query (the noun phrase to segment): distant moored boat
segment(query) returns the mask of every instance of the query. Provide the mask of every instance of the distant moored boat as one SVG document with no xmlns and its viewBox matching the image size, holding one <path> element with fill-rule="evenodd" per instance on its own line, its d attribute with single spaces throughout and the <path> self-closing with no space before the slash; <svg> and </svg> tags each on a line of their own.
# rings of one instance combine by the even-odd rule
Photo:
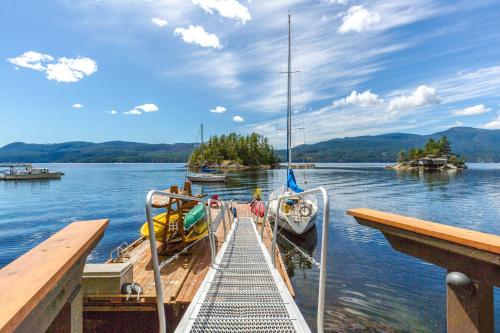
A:
<svg viewBox="0 0 500 333">
<path fill-rule="evenodd" d="M 54 172 L 47 168 L 34 168 L 31 163 L 21 164 L 11 163 L 13 164 L 0 164 L 0 167 L 8 167 L 8 169 L 0 172 L 0 179 L 5 180 L 35 180 L 56 179 L 60 179 L 64 173 L 60 172 Z"/>
</svg>

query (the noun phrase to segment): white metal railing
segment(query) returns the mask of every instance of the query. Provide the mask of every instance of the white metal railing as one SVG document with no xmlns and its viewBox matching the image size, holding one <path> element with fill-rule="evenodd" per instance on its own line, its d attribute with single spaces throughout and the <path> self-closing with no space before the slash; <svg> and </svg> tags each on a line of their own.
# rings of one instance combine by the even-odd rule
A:
<svg viewBox="0 0 500 333">
<path fill-rule="evenodd" d="M 163 301 L 163 292 L 160 271 L 161 270 L 156 245 L 156 237 L 154 228 L 154 224 L 152 212 L 153 207 L 152 205 L 154 196 L 164 197 L 190 201 L 195 201 L 205 204 L 206 214 L 208 226 L 208 236 L 210 244 L 211 256 L 211 266 L 215 264 L 216 248 L 215 232 L 213 228 L 211 209 L 211 204 L 214 202 L 221 203 L 221 211 L 224 234 L 224 242 L 226 241 L 227 233 L 227 229 L 225 216 L 229 211 L 229 206 L 234 207 L 234 203 L 231 199 L 229 203 L 225 201 L 217 199 L 206 199 L 200 198 L 173 193 L 155 190 L 151 190 L 147 195 L 146 200 L 146 211 L 152 259 L 153 263 L 154 279 L 157 298 L 157 306 L 159 317 L 159 333 L 166 333 L 166 319 Z M 232 223 L 234 223 L 234 218 L 231 211 L 229 215 Z"/>
<path fill-rule="evenodd" d="M 159 323 L 160 333 L 166 333 L 166 320 L 163 302 L 163 293 L 160 274 L 160 267 L 156 245 L 156 241 L 152 211 L 152 203 L 154 195 L 183 200 L 196 201 L 206 205 L 206 212 L 211 255 L 211 266 L 215 264 L 216 246 L 215 233 L 211 210 L 211 204 L 214 202 L 221 203 L 221 222 L 223 223 L 224 243 L 227 237 L 226 214 L 228 214 L 231 224 L 235 223 L 232 208 L 234 208 L 234 201 L 225 201 L 218 199 L 204 199 L 195 197 L 155 190 L 153 190 L 148 193 L 146 200 L 146 210 L 152 259 L 153 265 L 156 295 L 157 295 L 157 305 L 159 316 Z M 272 263 L 276 269 L 276 246 L 278 230 L 279 208 L 282 200 L 300 197 L 317 193 L 321 193 L 323 198 L 323 218 L 322 233 L 321 256 L 319 268 L 320 272 L 318 298 L 317 327 L 318 332 L 324 333 L 324 315 L 325 301 L 326 279 L 326 267 L 328 243 L 329 209 L 329 199 L 327 191 L 321 187 L 298 193 L 279 197 L 270 201 L 265 209 L 264 218 L 260 232 L 261 241 L 263 238 L 263 232 L 268 215 L 271 201 L 277 200 L 277 206 L 273 234 L 271 253 Z"/>
<path fill-rule="evenodd" d="M 326 279 L 327 254 L 328 244 L 329 211 L 329 199 L 327 191 L 323 187 L 319 187 L 299 193 L 282 196 L 278 198 L 270 200 L 265 211 L 260 233 L 261 241 L 263 238 L 263 232 L 271 204 L 271 201 L 277 201 L 276 210 L 276 215 L 274 221 L 273 234 L 271 251 L 272 263 L 276 269 L 276 246 L 278 231 L 279 208 L 282 200 L 300 197 L 318 193 L 321 193 L 323 198 L 323 216 L 322 233 L 321 256 L 319 266 L 320 272 L 319 283 L 318 300 L 317 323 L 317 332 L 324 333 L 324 315 L 325 301 Z"/>
</svg>

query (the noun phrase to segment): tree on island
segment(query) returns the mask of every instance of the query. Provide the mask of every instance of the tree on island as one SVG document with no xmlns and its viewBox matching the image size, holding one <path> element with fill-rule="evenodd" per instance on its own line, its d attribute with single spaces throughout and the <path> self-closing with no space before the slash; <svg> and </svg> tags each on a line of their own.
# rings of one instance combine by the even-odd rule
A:
<svg viewBox="0 0 500 333">
<path fill-rule="evenodd" d="M 227 135 L 215 136 L 210 137 L 209 141 L 195 148 L 189 162 L 189 167 L 200 167 L 204 165 L 212 165 L 231 164 L 235 163 L 249 167 L 258 167 L 263 165 L 276 166 L 279 162 L 274 150 L 269 143 L 267 138 L 255 133 L 244 136 L 233 133 Z"/>
<path fill-rule="evenodd" d="M 406 152 L 403 150 L 400 151 L 398 155 L 398 163 L 417 163 L 417 160 L 425 157 L 430 155 L 438 157 L 448 157 L 448 163 L 452 164 L 456 166 L 462 166 L 465 164 L 464 159 L 459 156 L 458 154 L 454 154 L 451 149 L 451 144 L 447 137 L 448 136 L 442 136 L 439 140 L 435 141 L 434 139 L 430 138 L 425 145 L 423 149 L 421 148 L 413 148 Z"/>
</svg>

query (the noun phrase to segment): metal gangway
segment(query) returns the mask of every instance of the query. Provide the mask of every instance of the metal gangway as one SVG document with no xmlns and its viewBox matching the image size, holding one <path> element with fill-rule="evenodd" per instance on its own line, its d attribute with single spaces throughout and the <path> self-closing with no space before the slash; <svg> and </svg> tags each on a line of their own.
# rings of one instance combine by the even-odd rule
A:
<svg viewBox="0 0 500 333">
<path fill-rule="evenodd" d="M 160 332 L 166 332 L 166 324 L 160 275 L 161 264 L 158 259 L 152 214 L 152 203 L 155 197 L 161 196 L 203 202 L 207 206 L 208 225 L 211 255 L 211 266 L 193 300 L 187 309 L 175 332 L 311 332 L 276 267 L 275 255 L 277 234 L 277 223 L 274 223 L 271 256 L 265 246 L 262 237 L 270 205 L 266 209 L 260 232 L 252 217 L 234 218 L 232 214 L 227 214 L 234 219 L 229 232 L 225 219 L 226 213 L 232 213 L 232 203 L 218 200 L 221 205 L 221 219 L 216 222 L 223 223 L 225 241 L 217 255 L 216 252 L 214 223 L 210 211 L 213 199 L 205 200 L 193 197 L 153 190 L 148 193 L 146 205 L 156 290 Z M 323 187 L 288 196 L 278 198 L 278 208 L 282 200 L 318 193 L 323 194 L 323 224 L 317 321 L 317 332 L 323 332 L 323 320 L 325 297 L 326 267 L 326 253 L 328 238 L 329 206 L 327 193 Z"/>
</svg>

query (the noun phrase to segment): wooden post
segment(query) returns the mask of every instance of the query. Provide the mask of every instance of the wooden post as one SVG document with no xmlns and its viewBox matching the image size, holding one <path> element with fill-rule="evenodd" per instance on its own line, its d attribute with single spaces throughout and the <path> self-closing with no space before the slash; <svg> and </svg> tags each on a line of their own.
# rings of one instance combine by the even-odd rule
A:
<svg viewBox="0 0 500 333">
<path fill-rule="evenodd" d="M 69 302 L 70 306 L 71 326 L 71 333 L 83 333 L 83 296 L 82 285 L 79 285 L 70 298 Z"/>
<path fill-rule="evenodd" d="M 454 286 L 448 283 L 447 286 L 447 329 L 448 333 L 492 333 L 494 328 L 493 313 L 493 287 L 485 283 L 477 282 L 472 282 L 470 286 Z"/>
</svg>

